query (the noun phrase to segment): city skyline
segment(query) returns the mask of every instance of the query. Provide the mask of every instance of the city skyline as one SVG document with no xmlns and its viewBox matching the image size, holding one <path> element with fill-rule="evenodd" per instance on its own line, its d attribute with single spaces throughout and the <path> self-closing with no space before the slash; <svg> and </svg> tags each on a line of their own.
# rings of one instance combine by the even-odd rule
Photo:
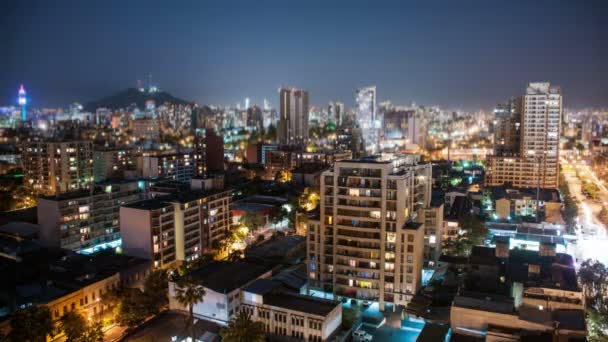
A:
<svg viewBox="0 0 608 342">
<path fill-rule="evenodd" d="M 187 3 L 178 8 L 146 3 L 131 2 L 127 5 L 116 2 L 93 6 L 67 1 L 55 3 L 51 9 L 44 3 L 33 1 L 4 5 L 5 24 L 13 29 L 4 32 L 8 52 L 1 57 L 7 72 L 0 76 L 0 104 L 16 105 L 16 89 L 23 83 L 28 90 L 32 107 L 63 106 L 75 101 L 87 102 L 137 84 L 137 80 L 147 81 L 149 73 L 158 86 L 178 97 L 204 104 L 234 104 L 249 96 L 251 103 L 261 105 L 264 98 L 277 105 L 276 89 L 286 84 L 310 91 L 311 104 L 324 106 L 330 101 L 342 101 L 350 108 L 354 107 L 356 89 L 372 84 L 377 85 L 379 102 L 389 99 L 398 104 L 417 103 L 466 110 L 490 109 L 508 94 L 517 94 L 523 85 L 533 81 L 547 81 L 561 85 L 569 95 L 565 107 L 575 108 L 608 106 L 605 93 L 608 68 L 601 62 L 608 57 L 608 50 L 601 40 L 607 30 L 599 21 L 605 11 L 599 2 L 565 3 L 558 6 L 512 2 L 499 5 L 477 2 L 461 5 L 438 2 L 425 4 L 386 2 L 381 5 L 369 6 L 362 2 L 335 2 L 330 5 L 297 5 L 295 9 L 268 3 L 257 5 L 235 2 L 218 5 Z"/>
</svg>

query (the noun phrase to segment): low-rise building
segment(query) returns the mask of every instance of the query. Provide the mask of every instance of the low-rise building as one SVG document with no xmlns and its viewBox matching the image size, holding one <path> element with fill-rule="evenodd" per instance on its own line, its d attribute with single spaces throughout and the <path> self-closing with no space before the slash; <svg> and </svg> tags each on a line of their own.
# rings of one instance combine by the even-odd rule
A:
<svg viewBox="0 0 608 342">
<path fill-rule="evenodd" d="M 262 278 L 270 278 L 272 274 L 271 267 L 245 261 L 230 262 L 228 261 L 217 261 L 206 264 L 197 269 L 190 271 L 186 276 L 188 277 L 204 288 L 205 294 L 202 301 L 193 306 L 193 312 L 195 317 L 216 322 L 225 325 L 233 318 L 238 311 L 242 301 L 241 292 L 242 289 L 256 280 Z M 170 309 L 187 311 L 188 309 L 175 300 L 175 290 L 179 282 L 169 281 L 169 287 Z"/>
<path fill-rule="evenodd" d="M 509 238 L 495 239 L 496 247 L 474 247 L 470 256 L 467 278 L 453 301 L 450 314 L 451 327 L 454 333 L 482 337 L 494 341 L 517 340 L 523 336 L 542 334 L 556 336 L 558 341 L 566 341 L 572 338 L 585 338 L 586 332 L 583 291 L 579 288 L 572 256 L 555 252 L 555 244 L 543 243 L 538 251 L 519 249 L 509 249 Z"/>
<path fill-rule="evenodd" d="M 514 187 L 501 186 L 499 187 L 491 187 L 486 189 L 494 203 L 496 218 L 502 220 L 509 220 L 521 217 L 536 217 L 543 221 L 557 223 L 564 223 L 561 213 L 562 202 L 558 191 L 553 189 L 514 188 Z"/>
<path fill-rule="evenodd" d="M 342 322 L 342 304 L 338 301 L 325 299 L 287 292 L 281 289 L 281 283 L 267 279 L 258 279 L 243 289 L 241 298 L 242 300 L 240 309 L 249 313 L 252 320 L 261 322 L 264 326 L 267 333 L 296 339 L 319 342 L 328 340 L 338 329 Z"/>
</svg>

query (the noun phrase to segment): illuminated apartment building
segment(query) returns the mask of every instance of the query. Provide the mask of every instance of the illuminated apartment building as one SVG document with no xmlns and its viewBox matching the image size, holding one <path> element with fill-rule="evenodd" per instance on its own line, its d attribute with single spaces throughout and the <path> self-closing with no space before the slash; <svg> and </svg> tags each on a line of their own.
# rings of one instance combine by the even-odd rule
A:
<svg viewBox="0 0 608 342">
<path fill-rule="evenodd" d="M 502 125 L 512 132 L 513 127 L 521 127 L 521 131 L 509 137 L 507 145 L 516 147 L 514 152 L 512 148 L 505 149 L 503 137 L 505 130 L 499 130 L 495 136 L 495 140 L 499 144 L 494 147 L 497 155 L 488 158 L 485 182 L 486 186 L 501 186 L 508 182 L 515 187 L 557 189 L 559 176 L 558 168 L 559 152 L 559 140 L 561 128 L 562 110 L 562 97 L 560 88 L 549 83 L 530 83 L 522 102 L 523 114 L 519 123 L 508 117 L 504 118 Z M 517 104 L 514 104 L 511 108 L 512 115 L 519 116 Z M 517 137 L 521 137 L 519 143 L 512 139 Z"/>
<path fill-rule="evenodd" d="M 195 171 L 195 162 L 194 158 L 191 154 L 183 153 L 173 153 L 175 152 L 166 153 L 158 152 L 140 157 L 138 163 L 142 173 L 142 176 L 146 178 L 162 178 L 184 182 L 189 182 L 193 176 Z"/>
<path fill-rule="evenodd" d="M 89 188 L 93 181 L 93 147 L 91 141 L 66 141 L 64 142 L 26 142 L 23 147 L 22 156 L 24 175 L 24 184 L 34 192 L 46 195 L 76 191 Z"/>
<path fill-rule="evenodd" d="M 424 224 L 416 222 L 418 210 L 429 207 L 431 192 L 431 165 L 420 162 L 420 156 L 411 154 L 378 156 L 355 160 L 336 161 L 333 168 L 321 174 L 321 204 L 319 221 L 309 220 L 307 242 L 307 260 L 309 281 L 312 288 L 342 296 L 377 301 L 383 310 L 386 303 L 406 305 L 421 285 L 421 272 L 424 256 Z"/>
<path fill-rule="evenodd" d="M 232 198 L 231 190 L 209 190 L 174 192 L 168 195 L 125 206 L 120 210 L 121 224 L 121 233 L 123 240 L 123 249 L 125 253 L 154 261 L 154 267 L 164 267 L 176 261 L 191 261 L 196 259 L 206 252 L 214 245 L 225 239 L 232 225 L 232 215 L 230 210 Z"/>
<path fill-rule="evenodd" d="M 93 191 L 86 190 L 39 198 L 37 209 L 38 222 L 40 226 L 40 238 L 43 245 L 58 247 L 78 251 L 91 252 L 106 245 L 111 246 L 120 246 L 120 231 L 119 214 L 120 206 L 129 203 L 138 201 L 144 198 L 145 194 L 140 183 L 136 181 L 127 182 L 105 183 L 97 185 Z"/>
</svg>

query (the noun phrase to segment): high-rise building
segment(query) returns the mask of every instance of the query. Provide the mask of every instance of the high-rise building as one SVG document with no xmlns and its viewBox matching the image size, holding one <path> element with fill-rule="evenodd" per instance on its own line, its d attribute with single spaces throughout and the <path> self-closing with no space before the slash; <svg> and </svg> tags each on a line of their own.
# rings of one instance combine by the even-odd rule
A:
<svg viewBox="0 0 608 342">
<path fill-rule="evenodd" d="M 357 89 L 356 94 L 356 117 L 362 132 L 362 136 L 368 154 L 373 154 L 379 151 L 381 120 L 379 119 L 377 107 L 377 98 L 376 85 L 368 87 Z"/>
<path fill-rule="evenodd" d="M 562 97 L 560 88 L 549 83 L 530 83 L 522 102 L 523 113 L 519 125 L 521 132 L 511 132 L 507 135 L 500 130 L 495 137 L 498 143 L 496 148 L 497 156 L 489 157 L 485 180 L 486 186 L 499 186 L 509 183 L 513 186 L 520 187 L 554 189 L 558 188 L 559 173 L 558 169 L 559 151 L 559 141 L 561 129 L 562 107 Z M 517 126 L 518 106 L 516 100 L 510 110 L 514 118 L 507 119 L 501 118 L 502 122 L 506 122 L 506 130 L 511 130 Z M 519 150 L 510 155 L 511 151 L 519 147 Z M 519 135 L 519 143 L 513 139 Z M 507 141 L 504 145 L 509 148 L 503 148 L 502 141 Z"/>
<path fill-rule="evenodd" d="M 303 90 L 292 88 L 279 88 L 280 98 L 280 115 L 278 125 L 278 139 L 281 144 L 298 144 L 305 143 L 308 139 L 309 100 L 308 92 Z"/>
<path fill-rule="evenodd" d="M 39 198 L 37 209 L 38 223 L 40 227 L 40 239 L 44 246 L 58 247 L 78 251 L 88 250 L 92 252 L 104 245 L 120 245 L 120 237 L 119 210 L 121 205 L 141 200 L 146 196 L 138 181 L 101 183 L 92 191 L 86 190 L 67 193 L 59 195 Z"/>
<path fill-rule="evenodd" d="M 343 118 L 346 114 L 345 111 L 345 107 L 344 103 L 340 102 L 330 102 L 328 106 L 328 120 L 334 122 L 338 128 L 340 126 L 343 124 Z"/>
<path fill-rule="evenodd" d="M 523 102 L 521 97 L 515 97 L 503 104 L 499 104 L 494 111 L 495 115 L 494 128 L 494 156 L 516 156 L 520 154 L 521 148 L 521 123 L 523 108 Z"/>
<path fill-rule="evenodd" d="M 422 163 L 419 155 L 383 155 L 354 160 L 337 161 L 332 168 L 321 175 L 320 184 L 321 201 L 319 220 L 308 219 L 307 260 L 309 283 L 312 288 L 340 296 L 378 301 L 382 310 L 386 303 L 403 305 L 408 303 L 421 285 L 421 274 L 424 256 L 425 234 L 423 223 L 417 223 L 418 210 L 430 206 L 431 188 L 431 164 Z"/>
<path fill-rule="evenodd" d="M 246 125 L 249 127 L 255 127 L 258 132 L 261 132 L 263 128 L 263 113 L 261 108 L 257 106 L 254 105 L 254 106 L 247 108 L 247 120 Z"/>
<path fill-rule="evenodd" d="M 91 141 L 74 141 L 48 142 L 26 142 L 23 147 L 22 154 L 22 160 L 24 172 L 24 184 L 34 192 L 46 195 L 52 195 L 60 193 L 70 192 L 89 188 L 94 181 L 93 172 L 93 146 Z"/>
</svg>

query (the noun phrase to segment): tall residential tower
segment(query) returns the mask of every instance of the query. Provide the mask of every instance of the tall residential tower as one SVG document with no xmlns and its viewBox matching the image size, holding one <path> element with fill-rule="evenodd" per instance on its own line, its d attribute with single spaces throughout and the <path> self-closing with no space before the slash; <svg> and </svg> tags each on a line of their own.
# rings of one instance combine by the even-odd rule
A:
<svg viewBox="0 0 608 342">
<path fill-rule="evenodd" d="M 557 189 L 559 176 L 558 164 L 559 156 L 559 140 L 561 129 L 562 107 L 562 97 L 560 88 L 549 83 L 530 83 L 522 100 L 512 100 L 508 105 L 500 107 L 496 114 L 502 114 L 497 117 L 498 130 L 495 134 L 495 156 L 489 157 L 485 182 L 487 186 L 499 186 L 509 183 L 516 187 Z M 499 113 L 505 110 L 509 113 Z"/>
<path fill-rule="evenodd" d="M 383 155 L 354 160 L 337 161 L 332 168 L 321 175 L 321 199 L 320 216 L 318 220 L 308 219 L 307 262 L 309 279 L 311 288 L 346 297 L 377 301 L 383 311 L 386 303 L 406 305 L 420 287 L 425 245 L 425 230 L 423 220 L 418 219 L 418 211 L 430 205 L 431 189 L 431 164 L 421 162 L 419 155 Z"/>
</svg>

